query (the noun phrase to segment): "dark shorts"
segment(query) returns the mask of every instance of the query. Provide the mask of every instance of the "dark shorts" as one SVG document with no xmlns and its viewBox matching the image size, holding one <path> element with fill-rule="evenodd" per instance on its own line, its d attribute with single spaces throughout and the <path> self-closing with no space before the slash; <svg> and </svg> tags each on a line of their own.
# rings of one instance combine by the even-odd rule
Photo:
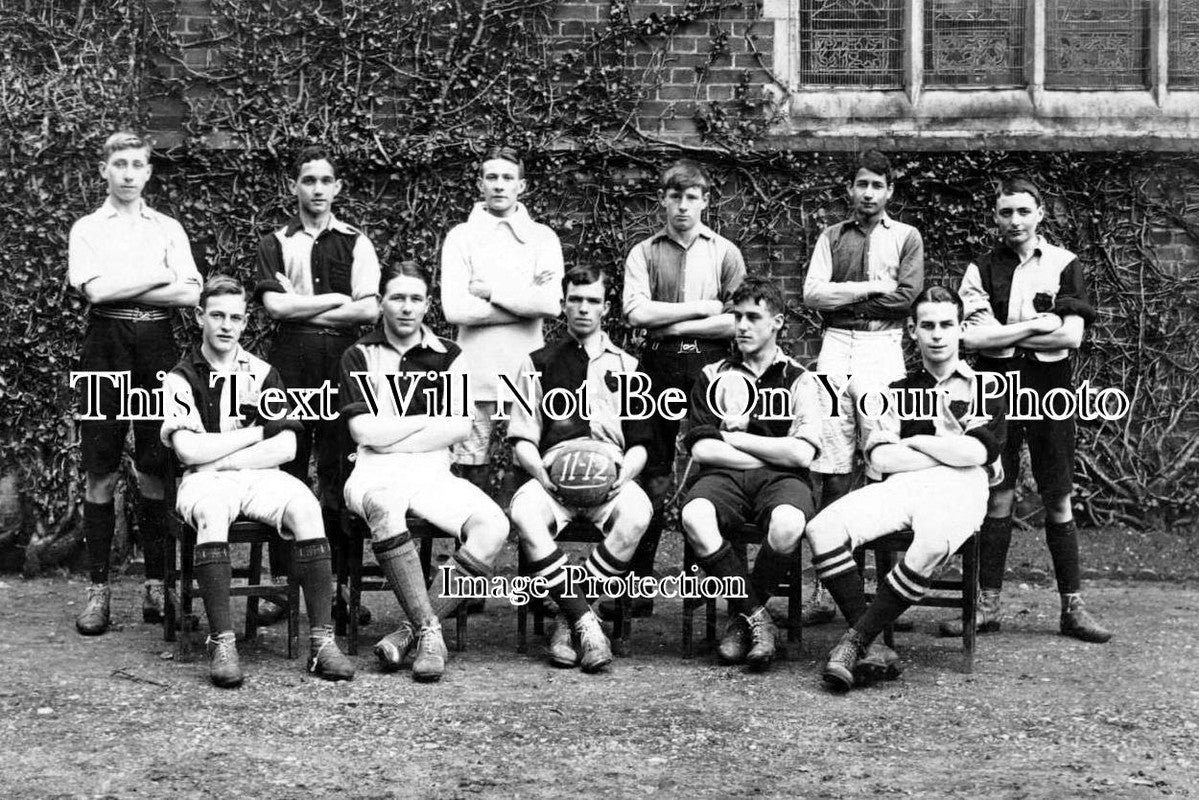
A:
<svg viewBox="0 0 1199 800">
<path fill-rule="evenodd" d="M 796 473 L 766 467 L 749 470 L 711 469 L 702 471 L 690 486 L 684 505 L 696 499 L 708 499 L 715 507 L 719 530 L 734 531 L 747 522 L 754 523 L 761 531 L 766 531 L 773 510 L 780 505 L 788 505 L 800 510 L 808 521 L 816 514 L 811 486 Z"/>
<path fill-rule="evenodd" d="M 705 365 L 729 355 L 728 342 L 716 340 L 688 340 L 676 344 L 673 340 L 669 343 L 647 342 L 641 356 L 639 369 L 652 381 L 651 394 L 657 399 L 665 389 L 673 387 L 680 389 L 689 401 L 693 386 Z M 676 441 L 679 433 L 681 420 L 669 420 L 657 415 L 651 420 L 653 437 L 648 448 L 648 459 L 641 476 L 648 479 L 672 474 L 676 453 Z"/>
<path fill-rule="evenodd" d="M 83 343 L 79 369 L 83 371 L 105 371 L 130 372 L 128 386 L 150 391 L 160 390 L 162 383 L 157 373 L 167 373 L 178 363 L 179 355 L 174 343 L 172 325 L 169 320 L 139 321 L 103 318 L 92 316 L 89 320 Z M 130 421 L 116 419 L 121 405 L 119 390 L 108 381 L 99 381 L 99 410 L 105 420 L 79 420 L 83 469 L 90 473 L 109 474 L 119 469 Z M 162 423 L 160 419 L 133 422 L 135 465 L 140 473 L 161 477 L 165 472 L 166 452 L 159 438 Z M 151 408 L 141 412 L 147 414 L 157 410 Z M 78 408 L 84 409 L 82 397 Z"/>
<path fill-rule="evenodd" d="M 1022 421 L 1008 419 L 1007 424 L 1007 437 L 1002 456 L 1004 479 L 996 489 L 1013 490 L 1019 477 L 1021 446 L 1027 440 L 1033 474 L 1039 493 L 1047 503 L 1072 493 L 1076 430 L 1076 421 L 1072 417 L 1064 420 L 1049 419 Z M 1002 373 L 1019 370 L 1022 388 L 1032 389 L 1042 396 L 1051 389 L 1062 388 L 1073 391 L 1071 359 L 1045 363 L 1026 357 L 1019 356 L 1009 359 L 978 358 L 975 370 Z"/>
<path fill-rule="evenodd" d="M 285 386 L 289 388 L 319 388 L 328 380 L 335 389 L 340 381 L 340 363 L 343 352 L 358 339 L 357 329 L 322 333 L 300 330 L 282 324 L 276 334 L 268 360 L 278 371 Z M 339 417 L 335 420 L 305 420 L 303 432 L 297 433 L 296 457 L 281 468 L 306 484 L 310 484 L 309 465 L 311 454 L 316 452 L 318 486 L 321 503 L 328 509 L 340 506 L 344 479 L 349 473 L 348 456 L 353 450 L 346 423 Z"/>
</svg>

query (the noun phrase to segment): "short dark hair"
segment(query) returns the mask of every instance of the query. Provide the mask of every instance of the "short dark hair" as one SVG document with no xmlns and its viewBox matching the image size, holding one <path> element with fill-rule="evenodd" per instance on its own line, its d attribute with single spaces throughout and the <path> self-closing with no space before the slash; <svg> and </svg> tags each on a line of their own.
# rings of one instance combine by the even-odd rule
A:
<svg viewBox="0 0 1199 800">
<path fill-rule="evenodd" d="M 893 173 L 891 164 L 887 156 L 876 149 L 870 149 L 858 155 L 852 165 L 851 171 L 846 178 L 850 184 L 854 183 L 859 172 L 864 169 L 870 172 L 883 176 L 888 185 L 892 185 Z"/>
<path fill-rule="evenodd" d="M 303 147 L 296 155 L 293 161 L 291 174 L 293 178 L 298 178 L 304 164 L 314 161 L 325 160 L 331 165 L 335 177 L 339 176 L 339 164 L 327 146 L 314 144 Z"/>
<path fill-rule="evenodd" d="M 199 305 L 201 309 L 206 308 L 207 301 L 210 297 L 226 295 L 240 295 L 245 299 L 247 294 L 243 285 L 234 277 L 223 274 L 216 274 L 207 279 L 202 289 L 199 299 Z"/>
<path fill-rule="evenodd" d="M 109 136 L 103 144 L 100 151 L 101 159 L 105 162 L 115 152 L 127 149 L 145 149 L 148 158 L 152 157 L 153 149 L 151 142 L 144 136 L 132 130 L 120 130 Z"/>
<path fill-rule="evenodd" d="M 710 178 L 704 169 L 697 163 L 690 160 L 684 159 L 675 162 L 661 174 L 660 187 L 663 191 L 673 190 L 684 191 L 689 188 L 698 187 L 706 194 L 711 186 Z"/>
<path fill-rule="evenodd" d="M 431 288 L 431 279 L 427 270 L 415 261 L 411 260 L 404 260 L 382 269 L 378 289 L 379 296 L 385 295 L 387 286 L 390 281 L 398 277 L 410 277 L 424 281 L 427 293 Z"/>
<path fill-rule="evenodd" d="M 593 284 L 598 281 L 602 282 L 606 294 L 611 287 L 611 278 L 607 271 L 599 267 L 580 265 L 572 268 L 565 273 L 561 283 L 564 295 L 570 285 L 580 286 Z"/>
<path fill-rule="evenodd" d="M 1033 197 L 1038 207 L 1042 206 L 1042 197 L 1040 191 L 1030 179 L 1022 176 L 1016 176 L 1000 180 L 997 186 L 996 199 L 1001 196 L 1009 196 L 1021 193 L 1026 193 Z"/>
<path fill-rule="evenodd" d="M 482 174 L 483 166 L 487 161 L 499 159 L 511 162 L 517 166 L 518 170 L 518 177 L 523 178 L 525 169 L 523 161 L 518 153 L 514 148 L 505 146 L 494 146 L 487 149 L 479 162 L 478 168 L 481 178 Z"/>
<path fill-rule="evenodd" d="M 919 305 L 927 303 L 952 303 L 956 308 L 958 322 L 962 322 L 964 318 L 964 306 L 959 294 L 937 283 L 926 287 L 918 294 L 909 309 L 909 316 L 914 322 L 917 318 Z"/>
<path fill-rule="evenodd" d="M 731 302 L 735 305 L 744 301 L 763 302 L 772 314 L 780 314 L 785 312 L 786 304 L 781 290 L 776 280 L 760 276 L 748 276 L 733 293 Z"/>
</svg>

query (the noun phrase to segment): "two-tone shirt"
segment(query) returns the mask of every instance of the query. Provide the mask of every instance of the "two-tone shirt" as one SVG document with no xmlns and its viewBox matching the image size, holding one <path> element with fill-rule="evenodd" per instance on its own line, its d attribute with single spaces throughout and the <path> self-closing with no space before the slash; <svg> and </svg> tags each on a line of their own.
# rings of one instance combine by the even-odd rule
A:
<svg viewBox="0 0 1199 800">
<path fill-rule="evenodd" d="M 280 273 L 286 276 L 297 294 L 312 296 L 328 293 L 346 294 L 356 301 L 377 294 L 381 267 L 375 250 L 368 237 L 356 228 L 330 216 L 327 226 L 314 235 L 305 229 L 302 220 L 296 215 L 285 225 L 260 239 L 257 256 L 258 279 L 255 288 L 255 298 L 260 300 L 267 291 L 285 292 L 284 287 L 275 275 Z"/>
<path fill-rule="evenodd" d="M 952 436 L 963 435 L 978 439 L 986 449 L 985 467 L 990 485 L 997 485 L 1004 477 L 1000 458 L 1006 435 L 1004 402 L 994 382 L 999 379 L 991 373 L 976 372 L 963 361 L 958 361 L 954 369 L 939 380 L 921 366 L 911 371 L 903 378 L 890 384 L 890 401 L 884 413 L 878 416 L 863 415 L 862 424 L 865 432 L 863 450 L 868 462 L 871 451 L 881 444 L 898 443 L 905 438 L 918 435 Z M 986 400 L 983 408 L 976 407 L 980 381 L 984 382 Z"/>
<path fill-rule="evenodd" d="M 165 398 L 164 419 L 160 435 L 164 445 L 172 447 L 171 437 L 181 429 L 199 433 L 223 433 L 240 429 L 254 422 L 263 392 L 267 390 L 285 391 L 284 383 L 275 367 L 238 346 L 232 367 L 214 381 L 212 377 L 215 371 L 204 355 L 200 346 L 194 346 L 167 375 L 163 382 Z M 287 418 L 288 414 L 284 413 L 283 418 L 272 424 L 279 430 L 302 431 L 301 421 Z M 285 395 L 280 394 L 280 403 L 269 403 L 272 413 L 291 412 Z"/>
<path fill-rule="evenodd" d="M 884 213 L 876 223 L 866 228 L 856 217 L 829 227 L 820 234 L 811 258 L 803 290 L 805 306 L 822 312 L 825 327 L 866 331 L 883 331 L 902 327 L 912 304 L 923 286 L 923 242 L 919 231 L 910 225 L 894 220 Z M 897 289 L 882 295 L 870 296 L 867 283 L 884 279 L 896 281 Z"/>
<path fill-rule="evenodd" d="M 625 409 L 629 414 L 621 414 L 621 374 L 637 372 L 637 360 L 613 343 L 603 332 L 590 351 L 570 336 L 532 352 L 524 361 L 515 384 L 525 402 L 513 402 L 508 434 L 509 441 L 526 440 L 536 445 L 547 461 L 551 461 L 554 448 L 570 440 L 588 439 L 612 444 L 611 456 L 619 464 L 627 450 L 638 445 L 646 446 L 653 440 L 650 420 L 633 419 L 632 408 Z M 554 416 L 546 415 L 546 395 L 554 392 L 558 400 L 552 400 Z M 579 401 L 579 387 L 585 387 L 586 409 Z M 625 378 L 626 392 L 636 387 Z"/>
<path fill-rule="evenodd" d="M 622 301 L 623 311 L 626 321 L 630 312 L 648 301 L 667 302 L 682 302 L 721 300 L 728 309 L 733 294 L 746 276 L 745 261 L 739 249 L 730 241 L 700 222 L 696 229 L 696 236 L 687 247 L 670 235 L 670 229 L 666 228 L 637 244 L 629 253 L 626 260 Z"/>
<path fill-rule="evenodd" d="M 689 451 L 701 439 L 720 438 L 723 431 L 741 431 L 765 437 L 790 437 L 806 441 L 819 453 L 823 416 L 820 403 L 819 386 L 814 375 L 777 347 L 771 362 L 758 373 L 739 354 L 705 365 L 692 390 L 690 401 L 691 426 L 685 437 L 685 445 Z"/>
<path fill-rule="evenodd" d="M 186 233 L 176 220 L 152 209 L 142 200 L 132 215 L 121 214 L 109 198 L 99 209 L 77 221 L 70 231 L 68 257 L 68 283 L 74 289 L 80 292 L 89 281 L 102 276 L 136 276 L 166 268 L 174 273 L 177 282 L 190 283 L 198 287 L 202 284 Z"/>
<path fill-rule="evenodd" d="M 498 374 L 514 379 L 525 355 L 544 345 L 543 321 L 560 313 L 564 265 L 559 237 L 548 227 L 532 220 L 524 206 L 518 202 L 510 215 L 503 217 L 494 216 L 481 202 L 474 207 L 467 221 L 454 227 L 447 235 L 441 253 L 441 302 L 446 321 L 458 326 L 457 343 L 466 354 L 471 370 L 472 395 L 475 401 L 495 401 L 498 393 Z M 469 287 L 473 279 L 489 285 L 490 301 L 472 294 Z"/>
<path fill-rule="evenodd" d="M 339 396 L 341 417 L 347 420 L 362 414 L 381 416 L 469 416 L 466 361 L 460 348 L 452 342 L 436 335 L 427 326 L 422 326 L 420 342 L 402 353 L 395 349 L 387 339 L 382 327 L 378 326 L 351 345 L 342 355 Z M 372 448 L 359 445 L 359 453 Z M 448 462 L 448 448 L 444 448 L 444 454 Z"/>
<path fill-rule="evenodd" d="M 1000 244 L 968 266 L 959 289 L 965 312 L 965 322 L 968 327 L 1018 323 L 1032 319 L 1045 311 L 1079 316 L 1089 325 L 1097 315 L 1088 294 L 1081 263 L 1071 251 L 1049 244 L 1041 237 L 1029 257 L 1022 260 L 1016 252 L 1005 244 Z M 1028 351 L 1032 357 L 1043 362 L 1059 361 L 1068 357 L 1069 349 Z M 981 350 L 982 354 L 994 358 L 1010 358 L 1016 354 L 1017 346 Z"/>
</svg>

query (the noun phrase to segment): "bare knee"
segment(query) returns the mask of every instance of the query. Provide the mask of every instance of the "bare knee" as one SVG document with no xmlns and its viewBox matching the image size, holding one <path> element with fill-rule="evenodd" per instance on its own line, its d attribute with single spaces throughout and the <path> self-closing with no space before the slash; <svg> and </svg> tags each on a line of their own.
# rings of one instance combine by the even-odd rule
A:
<svg viewBox="0 0 1199 800">
<path fill-rule="evenodd" d="M 228 540 L 228 529 L 231 521 L 227 510 L 222 507 L 208 506 L 201 503 L 196 506 L 192 513 L 194 527 L 196 531 L 196 540 L 197 544 L 224 542 Z"/>
<path fill-rule="evenodd" d="M 988 505 L 988 516 L 1001 518 L 1011 516 L 1014 503 L 1014 498 L 1015 494 L 1014 489 L 1003 489 L 1001 490 L 993 490 L 989 496 Z"/>
<path fill-rule="evenodd" d="M 364 495 L 362 505 L 363 515 L 371 533 L 372 540 L 379 541 L 398 535 L 406 530 L 406 513 L 396 508 L 396 504 L 392 501 L 390 493 L 383 489 L 371 489 Z"/>
<path fill-rule="evenodd" d="M 463 526 L 462 531 L 465 544 L 472 554 L 491 564 L 499 555 L 507 539 L 510 528 L 508 520 L 497 506 L 496 508 L 484 511 L 478 511 L 471 515 Z"/>
<path fill-rule="evenodd" d="M 1072 494 L 1066 494 L 1053 498 L 1043 498 L 1043 502 L 1048 520 L 1052 522 L 1066 522 L 1073 519 L 1072 502 Z"/>
<path fill-rule="evenodd" d="M 771 514 L 767 535 L 767 540 L 773 550 L 781 554 L 789 554 L 794 552 L 798 545 L 805 528 L 806 518 L 802 511 L 792 506 L 784 505 L 775 508 Z"/>
<path fill-rule="evenodd" d="M 292 535 L 296 541 L 302 541 L 323 538 L 325 534 L 319 501 L 308 490 L 296 495 L 288 504 L 282 516 L 282 524 Z"/>
<path fill-rule="evenodd" d="M 85 480 L 85 498 L 88 502 L 97 503 L 105 503 L 112 502 L 114 497 L 116 484 L 119 473 L 115 471 L 110 473 L 99 473 L 87 472 Z"/>
</svg>

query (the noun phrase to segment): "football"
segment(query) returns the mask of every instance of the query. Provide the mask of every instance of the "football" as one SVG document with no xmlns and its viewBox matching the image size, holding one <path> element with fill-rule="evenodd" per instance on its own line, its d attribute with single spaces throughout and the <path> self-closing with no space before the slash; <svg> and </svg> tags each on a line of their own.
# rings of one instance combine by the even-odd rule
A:
<svg viewBox="0 0 1199 800">
<path fill-rule="evenodd" d="M 565 443 L 553 457 L 548 466 L 550 479 L 558 489 L 558 494 L 567 505 L 582 508 L 591 507 L 600 504 L 618 477 L 618 468 L 613 456 L 614 447 L 588 438 Z"/>
</svg>

